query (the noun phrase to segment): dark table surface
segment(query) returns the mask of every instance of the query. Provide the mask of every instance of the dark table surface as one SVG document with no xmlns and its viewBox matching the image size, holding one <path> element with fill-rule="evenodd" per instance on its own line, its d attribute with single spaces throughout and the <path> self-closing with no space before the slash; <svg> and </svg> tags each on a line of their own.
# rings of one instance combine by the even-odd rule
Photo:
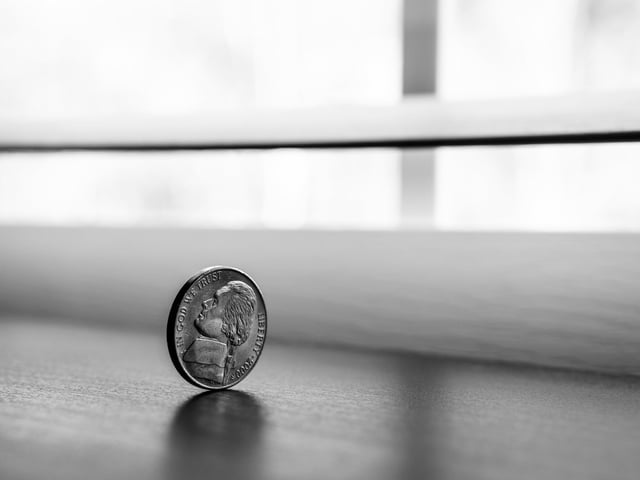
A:
<svg viewBox="0 0 640 480">
<path fill-rule="evenodd" d="M 165 349 L 162 326 L 155 333 L 103 329 L 72 324 L 4 318 L 0 326 L 0 479 L 173 478 L 347 478 L 380 479 L 402 478 L 497 479 L 640 478 L 640 379 L 634 378 L 383 353 L 283 345 L 268 343 L 260 362 L 247 379 L 232 390 L 204 394 L 184 382 L 173 369 Z"/>
</svg>

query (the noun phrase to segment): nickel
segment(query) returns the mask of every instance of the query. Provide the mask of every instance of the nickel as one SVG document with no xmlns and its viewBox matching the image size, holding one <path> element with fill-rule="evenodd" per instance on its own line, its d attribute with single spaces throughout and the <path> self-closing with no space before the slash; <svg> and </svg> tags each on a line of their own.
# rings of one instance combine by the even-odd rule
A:
<svg viewBox="0 0 640 480">
<path fill-rule="evenodd" d="M 267 329 L 267 316 L 263 297 L 256 283 L 245 273 L 235 268 L 218 266 L 202 270 L 189 279 L 179 291 L 172 305 L 167 326 L 167 340 L 170 355 L 174 365 L 182 377 L 191 384 L 210 390 L 224 389 L 235 385 L 246 377 L 258 361 L 266 339 Z"/>
</svg>

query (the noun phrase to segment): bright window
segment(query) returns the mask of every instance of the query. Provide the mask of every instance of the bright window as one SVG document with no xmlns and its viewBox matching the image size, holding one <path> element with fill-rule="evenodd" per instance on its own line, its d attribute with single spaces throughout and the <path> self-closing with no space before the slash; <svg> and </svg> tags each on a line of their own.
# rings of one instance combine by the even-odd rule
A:
<svg viewBox="0 0 640 480">
<path fill-rule="evenodd" d="M 250 107 L 306 107 L 348 104 L 393 104 L 402 98 L 403 1 L 397 0 L 308 1 L 82 0 L 5 0 L 0 3 L 0 116 L 23 119 L 203 113 Z M 297 228 L 390 229 L 403 228 L 403 160 L 399 151 L 384 150 L 320 151 L 285 150 L 260 152 L 72 153 L 0 155 L 0 223 L 19 224 L 175 225 L 234 228 Z M 640 83 L 640 1 L 581 0 L 536 2 L 441 0 L 438 7 L 437 94 L 443 100 L 568 94 L 638 88 Z M 435 156 L 435 175 L 420 180 L 434 200 L 418 208 L 433 209 L 423 228 L 497 230 L 640 230 L 640 191 L 633 181 L 640 175 L 639 146 L 615 145 L 438 149 Z"/>
</svg>

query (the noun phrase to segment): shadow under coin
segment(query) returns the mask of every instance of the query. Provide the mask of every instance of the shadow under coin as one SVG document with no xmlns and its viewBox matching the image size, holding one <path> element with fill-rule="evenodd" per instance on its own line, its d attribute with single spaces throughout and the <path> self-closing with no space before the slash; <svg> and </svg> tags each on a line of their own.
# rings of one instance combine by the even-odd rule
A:
<svg viewBox="0 0 640 480">
<path fill-rule="evenodd" d="M 261 473 L 263 452 L 262 432 L 264 425 L 264 409 L 260 401 L 250 394 L 238 391 L 225 390 L 216 392 L 208 392 L 194 396 L 181 405 L 177 410 L 170 428 L 169 437 L 167 475 L 168 479 L 187 478 L 191 479 L 210 478 L 220 475 L 227 475 L 231 478 L 259 478 Z"/>
</svg>

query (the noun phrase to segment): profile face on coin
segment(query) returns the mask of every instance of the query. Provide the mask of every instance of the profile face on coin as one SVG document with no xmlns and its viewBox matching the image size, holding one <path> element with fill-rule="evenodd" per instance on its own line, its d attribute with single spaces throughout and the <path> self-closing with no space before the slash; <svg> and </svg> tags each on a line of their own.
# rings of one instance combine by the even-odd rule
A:
<svg viewBox="0 0 640 480">
<path fill-rule="evenodd" d="M 228 267 L 210 267 L 196 274 L 181 288 L 172 306 L 167 325 L 167 339 L 170 355 L 176 369 L 188 382 L 205 389 L 223 389 L 234 385 L 247 376 L 258 360 L 263 348 L 267 331 L 267 318 L 264 300 L 258 287 L 249 276 L 237 269 Z"/>
</svg>

